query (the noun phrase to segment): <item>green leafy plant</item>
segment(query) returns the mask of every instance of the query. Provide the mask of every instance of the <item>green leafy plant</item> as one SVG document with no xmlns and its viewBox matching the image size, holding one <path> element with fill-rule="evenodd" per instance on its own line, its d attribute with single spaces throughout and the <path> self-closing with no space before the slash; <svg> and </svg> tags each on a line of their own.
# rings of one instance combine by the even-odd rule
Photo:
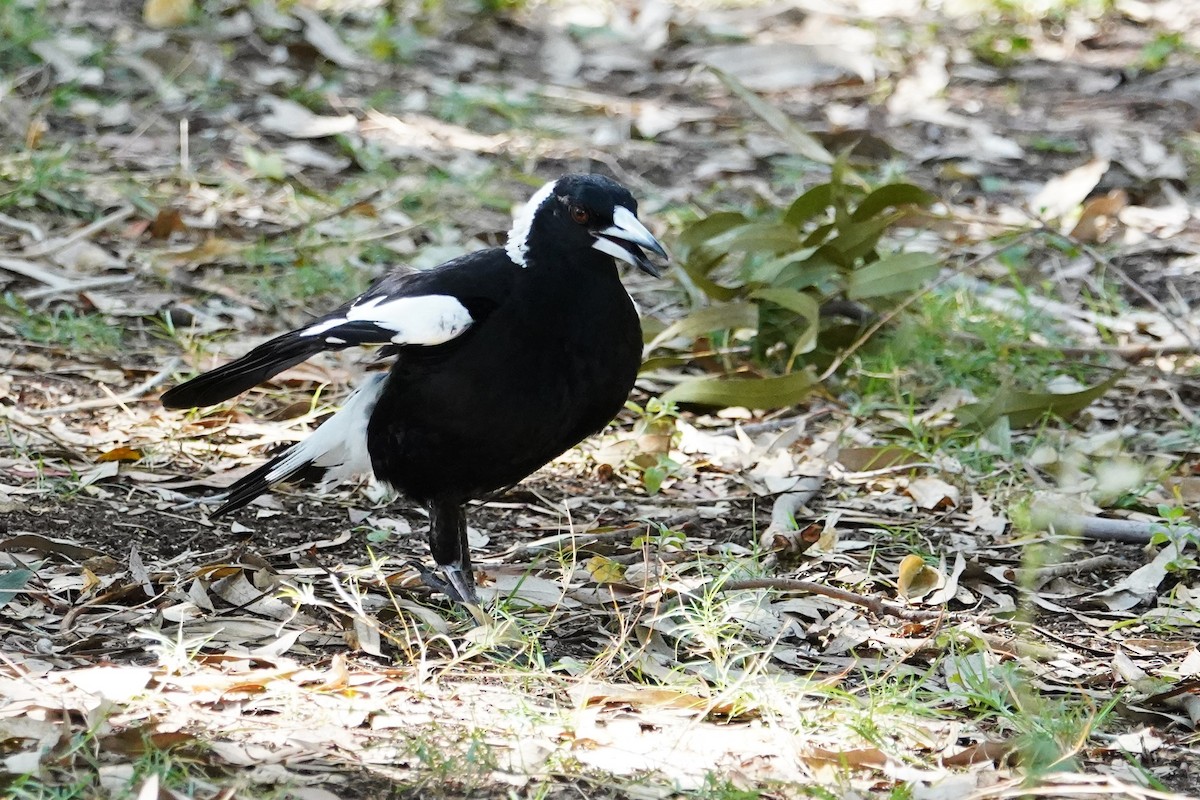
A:
<svg viewBox="0 0 1200 800">
<path fill-rule="evenodd" d="M 1173 559 L 1167 566 L 1167 571 L 1181 573 L 1196 569 L 1198 565 L 1196 559 L 1189 553 L 1185 554 L 1185 545 L 1200 545 L 1200 535 L 1195 527 L 1189 524 L 1188 514 L 1184 506 L 1161 503 L 1156 507 L 1164 529 L 1155 531 L 1151 538 L 1151 546 L 1172 545 L 1176 547 L 1177 558 Z"/>
<path fill-rule="evenodd" d="M 1157 35 L 1154 40 L 1148 43 L 1142 48 L 1136 63 L 1138 70 L 1142 72 L 1155 72 L 1164 69 L 1172 55 L 1189 50 L 1181 32 L 1165 32 Z"/>
<path fill-rule="evenodd" d="M 685 228 L 678 241 L 679 261 L 692 291 L 707 304 L 663 330 L 648 344 L 649 353 L 682 336 L 698 341 L 691 358 L 674 360 L 674 364 L 717 359 L 719 376 L 684 381 L 666 393 L 663 400 L 713 405 L 743 405 L 762 408 L 791 405 L 804 398 L 817 384 L 810 368 L 829 359 L 829 354 L 850 340 L 862 319 L 874 315 L 870 303 L 921 288 L 936 272 L 939 264 L 933 253 L 895 251 L 880 244 L 884 234 L 918 207 L 931 204 L 936 198 L 915 185 L 897 182 L 871 189 L 850 170 L 844 157 L 834 161 L 830 180 L 809 189 L 786 208 L 754 216 L 738 212 L 716 212 Z M 830 313 L 837 305 L 857 321 Z M 665 366 L 672 361 L 650 360 L 647 367 Z"/>
<path fill-rule="evenodd" d="M 34 310 L 21 299 L 10 292 L 6 292 L 0 299 L 0 317 L 7 317 L 15 320 L 17 333 L 29 341 L 70 348 L 75 351 L 93 353 L 111 352 L 119 348 L 121 343 L 121 330 L 102 315 L 93 313 L 82 313 L 69 306 L 56 305 L 45 311 Z"/>
<path fill-rule="evenodd" d="M 670 452 L 678 437 L 676 422 L 680 413 L 674 403 L 651 397 L 643 407 L 629 400 L 625 407 L 639 415 L 634 427 L 634 435 L 637 446 L 636 452 L 630 460 L 630 465 L 641 471 L 643 485 L 648 494 L 654 495 L 660 491 L 665 480 L 679 472 L 681 465 L 670 458 Z"/>
</svg>

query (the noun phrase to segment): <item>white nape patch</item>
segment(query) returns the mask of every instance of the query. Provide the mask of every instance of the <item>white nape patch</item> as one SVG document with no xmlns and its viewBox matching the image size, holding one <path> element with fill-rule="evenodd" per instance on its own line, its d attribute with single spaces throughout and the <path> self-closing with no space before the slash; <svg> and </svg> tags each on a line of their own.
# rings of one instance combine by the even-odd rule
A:
<svg viewBox="0 0 1200 800">
<path fill-rule="evenodd" d="M 367 446 L 367 424 L 383 389 L 387 373 L 376 373 L 353 393 L 342 408 L 320 426 L 306 439 L 290 448 L 281 460 L 265 477 L 268 485 L 280 481 L 309 464 L 325 468 L 324 482 L 338 482 L 357 475 L 371 473 L 371 461 Z"/>
<path fill-rule="evenodd" d="M 537 211 L 551 196 L 556 185 L 557 181 L 552 181 L 541 187 L 530 199 L 514 217 L 513 225 L 509 232 L 505 248 L 508 255 L 513 262 L 522 267 L 527 267 L 526 256 L 528 248 L 528 239 L 533 220 Z"/>
<path fill-rule="evenodd" d="M 427 295 L 392 297 L 380 295 L 351 307 L 344 317 L 321 322 L 302 331 L 302 335 L 317 336 L 329 331 L 336 332 L 337 327 L 348 322 L 369 322 L 393 333 L 389 341 L 403 345 L 435 345 L 451 340 L 465 331 L 474 321 L 467 309 L 452 295 Z M 333 342 L 336 336 L 328 340 Z"/>
</svg>

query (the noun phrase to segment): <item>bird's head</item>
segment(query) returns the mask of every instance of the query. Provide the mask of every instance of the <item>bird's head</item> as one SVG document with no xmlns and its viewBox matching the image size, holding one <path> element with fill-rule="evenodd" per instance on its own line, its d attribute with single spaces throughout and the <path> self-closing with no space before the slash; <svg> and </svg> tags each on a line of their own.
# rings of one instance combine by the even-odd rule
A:
<svg viewBox="0 0 1200 800">
<path fill-rule="evenodd" d="M 630 264 L 656 277 L 661 275 L 660 269 L 645 255 L 644 248 L 666 260 L 668 256 L 662 245 L 637 218 L 637 203 L 627 189 L 609 178 L 593 174 L 572 174 L 542 186 L 516 216 L 506 246 L 507 253 L 514 262 L 524 268 L 543 246 L 550 252 L 561 253 L 565 250 L 590 248 Z"/>
</svg>

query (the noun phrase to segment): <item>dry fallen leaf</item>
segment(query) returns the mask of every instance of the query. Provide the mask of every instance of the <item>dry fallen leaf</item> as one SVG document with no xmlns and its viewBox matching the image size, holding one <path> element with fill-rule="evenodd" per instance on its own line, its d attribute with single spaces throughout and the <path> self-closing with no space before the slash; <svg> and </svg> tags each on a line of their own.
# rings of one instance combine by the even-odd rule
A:
<svg viewBox="0 0 1200 800">
<path fill-rule="evenodd" d="M 606 557 L 597 555 L 585 561 L 584 567 L 592 578 L 598 583 L 616 583 L 624 580 L 626 570 L 624 566 Z"/>
<path fill-rule="evenodd" d="M 910 481 L 906 490 L 909 495 L 915 502 L 919 508 L 930 510 L 951 507 L 957 507 L 960 503 L 960 494 L 958 489 L 954 486 L 935 477 L 922 477 Z"/>
<path fill-rule="evenodd" d="M 258 120 L 258 126 L 268 131 L 300 139 L 328 137 L 353 131 L 358 127 L 357 119 L 351 114 L 333 116 L 316 114 L 297 102 L 273 96 L 264 96 L 260 102 L 269 112 Z"/>
<path fill-rule="evenodd" d="M 941 579 L 941 575 L 938 570 L 928 566 L 920 556 L 911 553 L 903 559 L 899 565 L 897 583 L 897 589 L 900 596 L 909 599 L 918 599 L 936 588 Z"/>
<path fill-rule="evenodd" d="M 158 29 L 172 28 L 185 24 L 191 16 L 193 9 L 193 0 L 146 0 L 143 9 L 143 21 L 150 27 Z"/>
<path fill-rule="evenodd" d="M 1091 243 L 1101 243 L 1110 239 L 1119 224 L 1119 214 L 1128 204 L 1128 195 L 1124 190 L 1114 189 L 1105 195 L 1091 199 L 1084 204 L 1079 220 L 1069 234 L 1074 238 Z"/>
<path fill-rule="evenodd" d="M 1059 219 L 1067 215 L 1082 204 L 1108 170 L 1110 163 L 1107 159 L 1096 159 L 1049 180 L 1030 200 L 1030 209 L 1048 219 Z"/>
<path fill-rule="evenodd" d="M 99 462 L 108 462 L 112 461 L 123 462 L 135 462 L 142 459 L 143 455 L 140 451 L 127 446 L 122 446 L 106 451 L 95 459 Z"/>
</svg>

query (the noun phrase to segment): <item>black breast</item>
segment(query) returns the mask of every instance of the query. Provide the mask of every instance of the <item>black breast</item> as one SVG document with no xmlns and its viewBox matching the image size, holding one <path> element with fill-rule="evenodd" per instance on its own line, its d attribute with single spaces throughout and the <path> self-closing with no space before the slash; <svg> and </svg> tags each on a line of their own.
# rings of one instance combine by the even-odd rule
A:
<svg viewBox="0 0 1200 800">
<path fill-rule="evenodd" d="M 641 333 L 636 311 L 609 258 L 594 269 L 520 270 L 508 295 L 460 341 L 438 352 L 440 348 L 402 349 L 369 424 L 368 443 L 376 476 L 418 501 L 470 499 L 512 485 L 605 425 L 620 411 L 635 381 L 641 354 Z"/>
</svg>

